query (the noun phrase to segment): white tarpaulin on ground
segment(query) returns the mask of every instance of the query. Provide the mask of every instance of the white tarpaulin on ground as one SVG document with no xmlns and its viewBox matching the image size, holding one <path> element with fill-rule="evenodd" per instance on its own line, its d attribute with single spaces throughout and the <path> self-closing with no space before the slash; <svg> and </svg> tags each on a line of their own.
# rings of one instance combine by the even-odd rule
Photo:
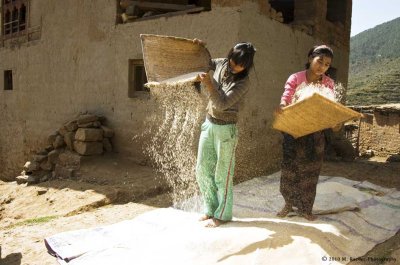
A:
<svg viewBox="0 0 400 265">
<path fill-rule="evenodd" d="M 197 221 L 201 214 L 169 208 L 151 211 L 130 220 L 104 227 L 60 233 L 45 239 L 48 248 L 58 256 L 62 265 L 66 259 L 70 265 L 129 264 L 255 264 L 294 264 L 299 265 L 326 264 L 345 264 L 358 257 L 362 256 L 377 244 L 384 241 L 394 235 L 400 227 L 400 192 L 393 189 L 386 189 L 372 184 L 353 181 L 338 177 L 320 177 L 314 209 L 319 215 L 316 221 L 310 222 L 296 216 L 288 217 L 283 219 L 275 217 L 276 212 L 283 206 L 283 200 L 279 192 L 279 182 L 280 172 L 269 176 L 256 178 L 238 185 L 234 187 L 234 221 L 217 228 L 205 228 L 203 223 Z"/>
</svg>

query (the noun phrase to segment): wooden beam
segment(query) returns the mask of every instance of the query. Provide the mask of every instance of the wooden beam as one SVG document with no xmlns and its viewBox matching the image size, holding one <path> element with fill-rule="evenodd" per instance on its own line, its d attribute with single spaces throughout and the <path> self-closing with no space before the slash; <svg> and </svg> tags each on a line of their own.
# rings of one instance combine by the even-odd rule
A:
<svg viewBox="0 0 400 265">
<path fill-rule="evenodd" d="M 152 19 L 163 17 L 168 17 L 191 13 L 200 12 L 204 10 L 204 7 L 197 7 L 190 9 L 181 11 L 171 12 L 166 13 L 152 16 L 143 17 L 136 19 L 132 20 L 135 21 L 140 21 Z"/>
<path fill-rule="evenodd" d="M 154 2 L 138 1 L 124 0 L 126 1 L 122 1 L 125 7 L 132 5 L 134 5 L 138 7 L 143 10 L 149 10 L 168 11 L 181 11 L 189 9 L 194 8 L 197 6 L 195 5 L 187 5 L 171 4 Z"/>
</svg>

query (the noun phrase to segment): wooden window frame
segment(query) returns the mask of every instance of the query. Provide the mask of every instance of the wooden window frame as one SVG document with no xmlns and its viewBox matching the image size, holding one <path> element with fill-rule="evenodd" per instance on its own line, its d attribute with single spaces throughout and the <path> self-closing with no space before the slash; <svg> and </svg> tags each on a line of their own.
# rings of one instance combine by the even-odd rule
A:
<svg viewBox="0 0 400 265">
<path fill-rule="evenodd" d="M 147 82 L 147 78 L 145 70 L 144 63 L 143 59 L 129 59 L 128 62 L 129 66 L 128 67 L 128 97 L 131 98 L 135 98 L 141 95 L 149 95 L 149 90 L 143 85 Z"/>
<path fill-rule="evenodd" d="M 1 36 L 3 40 L 21 36 L 26 34 L 29 27 L 29 13 L 30 0 L 1 0 L 1 11 L 2 15 L 1 20 Z M 25 7 L 24 17 L 24 21 L 22 21 L 22 16 L 23 7 Z M 8 20 L 6 14 L 9 14 Z"/>
</svg>

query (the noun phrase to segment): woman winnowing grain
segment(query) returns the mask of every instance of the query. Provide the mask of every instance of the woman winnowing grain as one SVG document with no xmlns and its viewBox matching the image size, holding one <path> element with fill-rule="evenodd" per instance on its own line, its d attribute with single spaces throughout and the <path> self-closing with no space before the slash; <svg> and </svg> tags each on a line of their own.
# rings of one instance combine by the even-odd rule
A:
<svg viewBox="0 0 400 265">
<path fill-rule="evenodd" d="M 282 146 L 283 152 L 283 158 L 281 168 L 281 172 L 280 191 L 285 201 L 285 206 L 276 216 L 283 217 L 293 211 L 293 207 L 297 208 L 299 215 L 311 221 L 315 220 L 316 216 L 312 214 L 312 210 L 316 194 L 316 189 L 323 160 L 325 141 L 324 131 L 319 131 L 296 139 L 289 134 L 283 133 L 283 142 Z M 331 64 L 333 57 L 333 52 L 331 48 L 325 45 L 312 47 L 308 54 L 308 61 L 306 65 L 306 70 L 292 74 L 287 80 L 280 104 L 276 111 L 276 116 L 282 112 L 282 108 L 293 103 L 292 101 L 294 93 L 299 86 L 304 83 L 309 84 L 319 84 L 333 90 L 334 88 L 334 81 L 325 74 Z"/>
<path fill-rule="evenodd" d="M 198 78 L 207 92 L 209 101 L 207 108 L 207 114 L 205 122 L 201 126 L 201 132 L 198 151 L 196 170 L 196 177 L 204 202 L 204 214 L 199 221 L 207 221 L 206 227 L 216 227 L 223 223 L 232 220 L 233 188 L 233 179 L 235 163 L 235 150 L 238 138 L 238 130 L 236 126 L 239 110 L 239 106 L 245 95 L 249 91 L 248 82 L 249 70 L 252 68 L 254 55 L 256 50 L 252 44 L 247 42 L 243 42 L 235 45 L 229 52 L 227 58 L 212 59 L 210 65 L 214 73 L 202 73 Z"/>
</svg>

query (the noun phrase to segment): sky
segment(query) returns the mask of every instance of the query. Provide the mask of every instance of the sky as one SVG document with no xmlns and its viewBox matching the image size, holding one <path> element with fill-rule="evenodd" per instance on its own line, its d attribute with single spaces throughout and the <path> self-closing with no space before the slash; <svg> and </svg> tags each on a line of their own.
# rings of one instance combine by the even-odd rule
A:
<svg viewBox="0 0 400 265">
<path fill-rule="evenodd" d="M 375 27 L 375 26 L 394 19 L 400 17 L 400 0 L 353 0 L 352 17 L 351 36 L 357 35 L 359 33 L 368 29 Z"/>
</svg>

